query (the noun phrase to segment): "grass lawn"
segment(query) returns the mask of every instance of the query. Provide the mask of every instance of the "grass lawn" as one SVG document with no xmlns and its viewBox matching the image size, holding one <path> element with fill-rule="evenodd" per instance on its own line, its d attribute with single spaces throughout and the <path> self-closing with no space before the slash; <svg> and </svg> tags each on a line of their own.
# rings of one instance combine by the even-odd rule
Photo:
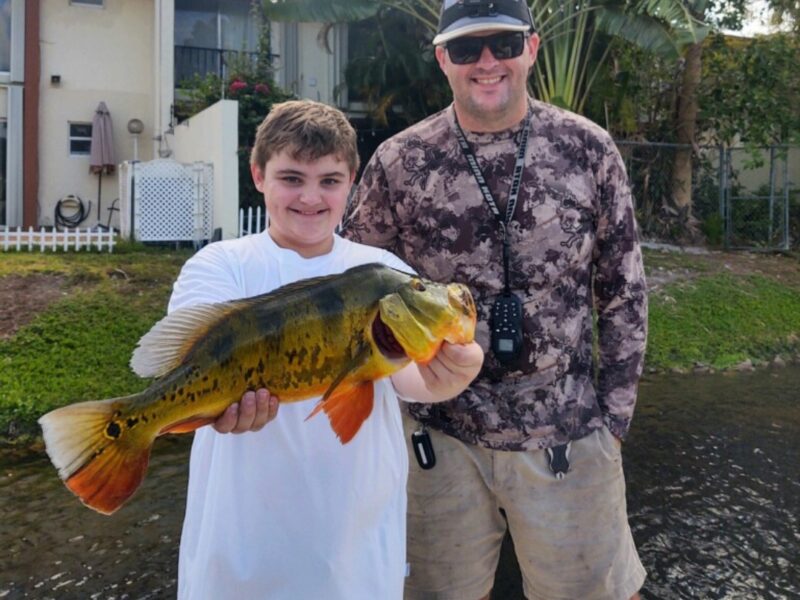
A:
<svg viewBox="0 0 800 600">
<path fill-rule="evenodd" d="M 126 395 L 143 389 L 149 384 L 132 373 L 127 364 L 138 339 L 164 314 L 172 283 L 191 251 L 122 249 L 116 253 L 6 253 L 0 256 L 0 377 L 0 441 L 29 443 L 38 436 L 37 418 L 46 411 L 68 403 Z M 792 359 L 800 350 L 800 260 L 793 256 L 713 253 L 700 255 L 647 251 L 645 257 L 650 293 L 650 331 L 647 359 L 648 370 L 692 369 L 698 362 L 713 368 L 726 368 L 746 360 L 767 361 L 779 354 Z"/>
</svg>

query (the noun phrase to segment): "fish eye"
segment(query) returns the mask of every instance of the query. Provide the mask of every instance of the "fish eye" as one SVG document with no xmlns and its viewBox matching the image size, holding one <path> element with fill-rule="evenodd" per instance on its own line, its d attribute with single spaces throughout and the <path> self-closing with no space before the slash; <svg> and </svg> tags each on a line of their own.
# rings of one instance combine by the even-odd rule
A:
<svg viewBox="0 0 800 600">
<path fill-rule="evenodd" d="M 425 286 L 421 280 L 417 279 L 413 279 L 411 283 L 412 288 L 417 291 L 423 292 L 426 290 Z"/>
</svg>

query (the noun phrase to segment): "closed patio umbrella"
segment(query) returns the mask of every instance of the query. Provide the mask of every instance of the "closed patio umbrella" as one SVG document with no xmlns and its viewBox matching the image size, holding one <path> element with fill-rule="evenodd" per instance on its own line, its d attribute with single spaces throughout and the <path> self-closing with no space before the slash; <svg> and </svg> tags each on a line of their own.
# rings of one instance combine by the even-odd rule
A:
<svg viewBox="0 0 800 600">
<path fill-rule="evenodd" d="M 90 172 L 98 175 L 98 196 L 97 200 L 98 220 L 101 216 L 101 184 L 103 174 L 110 174 L 114 172 L 116 164 L 113 142 L 113 134 L 111 117 L 105 102 L 101 101 L 96 109 L 92 124 L 92 135 L 90 147 Z"/>
</svg>

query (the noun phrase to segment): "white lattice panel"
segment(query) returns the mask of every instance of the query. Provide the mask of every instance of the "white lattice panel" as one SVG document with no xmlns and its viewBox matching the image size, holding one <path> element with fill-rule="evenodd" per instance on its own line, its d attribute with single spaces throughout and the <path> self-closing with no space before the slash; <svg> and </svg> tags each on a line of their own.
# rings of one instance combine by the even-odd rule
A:
<svg viewBox="0 0 800 600">
<path fill-rule="evenodd" d="M 208 240 L 212 237 L 213 223 L 212 214 L 213 172 L 212 165 L 207 163 L 196 163 L 185 165 L 169 159 L 159 159 L 151 161 L 132 164 L 132 177 L 134 226 L 134 238 L 139 241 L 193 241 Z"/>
</svg>

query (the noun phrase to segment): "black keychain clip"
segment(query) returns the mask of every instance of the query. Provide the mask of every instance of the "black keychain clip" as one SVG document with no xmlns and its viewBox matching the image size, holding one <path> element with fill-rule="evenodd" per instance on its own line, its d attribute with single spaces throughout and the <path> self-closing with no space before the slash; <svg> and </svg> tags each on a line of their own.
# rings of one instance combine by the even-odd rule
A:
<svg viewBox="0 0 800 600">
<path fill-rule="evenodd" d="M 420 429 L 411 434 L 411 443 L 418 463 L 421 469 L 426 470 L 432 469 L 436 463 L 436 457 L 430 437 L 424 425 L 421 425 Z"/>
</svg>

